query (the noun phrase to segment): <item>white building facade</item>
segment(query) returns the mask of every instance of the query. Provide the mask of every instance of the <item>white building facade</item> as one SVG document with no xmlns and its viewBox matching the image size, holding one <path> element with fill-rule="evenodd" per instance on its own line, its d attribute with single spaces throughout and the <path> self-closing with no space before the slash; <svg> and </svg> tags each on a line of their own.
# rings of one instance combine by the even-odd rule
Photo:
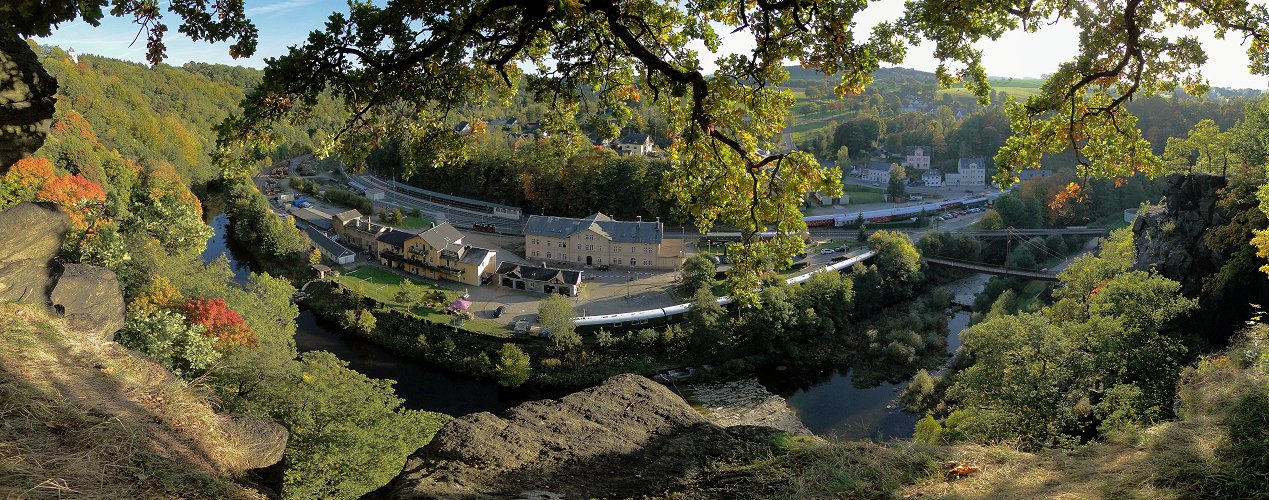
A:
<svg viewBox="0 0 1269 500">
<path fill-rule="evenodd" d="M 906 148 L 903 165 L 911 168 L 923 170 L 929 170 L 931 163 L 931 148 L 927 146 L 910 146 Z"/>
</svg>

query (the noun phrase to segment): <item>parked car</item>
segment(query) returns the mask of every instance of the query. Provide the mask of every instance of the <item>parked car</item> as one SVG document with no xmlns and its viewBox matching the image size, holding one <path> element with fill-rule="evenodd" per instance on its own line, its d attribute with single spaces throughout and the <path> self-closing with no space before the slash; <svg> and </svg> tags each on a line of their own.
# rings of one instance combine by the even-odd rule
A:
<svg viewBox="0 0 1269 500">
<path fill-rule="evenodd" d="M 498 306 L 491 314 L 491 318 L 499 318 L 504 314 L 506 310 L 506 306 Z"/>
<path fill-rule="evenodd" d="M 843 245 L 839 247 L 834 250 L 840 252 L 845 252 L 850 250 L 850 247 L 847 245 Z"/>
<path fill-rule="evenodd" d="M 835 252 L 835 250 L 831 248 L 822 248 L 819 253 L 825 255 L 831 254 Z"/>
<path fill-rule="evenodd" d="M 608 271 L 610 268 L 610 266 L 606 264 L 604 264 L 596 266 L 596 270 L 601 271 Z"/>
</svg>

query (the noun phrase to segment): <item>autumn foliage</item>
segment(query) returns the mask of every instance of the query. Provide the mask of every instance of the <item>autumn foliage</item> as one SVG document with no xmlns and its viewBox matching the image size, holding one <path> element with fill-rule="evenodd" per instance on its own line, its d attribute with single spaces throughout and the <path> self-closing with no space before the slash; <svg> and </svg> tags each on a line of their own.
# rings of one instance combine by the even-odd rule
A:
<svg viewBox="0 0 1269 500">
<path fill-rule="evenodd" d="M 42 187 L 36 195 L 36 200 L 43 201 L 56 202 L 64 208 L 70 217 L 73 227 L 82 230 L 86 229 L 91 221 L 100 215 L 102 205 L 106 200 L 106 195 L 101 186 L 79 174 L 73 174 L 56 178 Z"/>
<path fill-rule="evenodd" d="M 229 308 L 224 300 L 220 298 L 204 298 L 186 300 L 183 311 L 191 323 L 202 325 L 207 330 L 206 334 L 215 339 L 216 348 L 223 350 L 239 345 L 252 347 L 258 343 L 256 334 L 245 322 L 239 313 Z"/>
</svg>

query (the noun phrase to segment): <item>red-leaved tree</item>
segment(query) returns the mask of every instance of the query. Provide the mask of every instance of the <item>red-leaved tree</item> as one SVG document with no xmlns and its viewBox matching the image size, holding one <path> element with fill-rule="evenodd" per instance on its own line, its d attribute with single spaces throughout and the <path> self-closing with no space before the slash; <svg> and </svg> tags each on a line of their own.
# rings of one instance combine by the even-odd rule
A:
<svg viewBox="0 0 1269 500">
<path fill-rule="evenodd" d="M 207 329 L 206 335 L 215 339 L 216 349 L 225 350 L 238 345 L 254 347 L 258 341 L 256 333 L 245 323 L 241 315 L 228 307 L 222 298 L 204 298 L 187 300 L 184 306 L 185 314 L 190 322 L 201 325 Z"/>
</svg>

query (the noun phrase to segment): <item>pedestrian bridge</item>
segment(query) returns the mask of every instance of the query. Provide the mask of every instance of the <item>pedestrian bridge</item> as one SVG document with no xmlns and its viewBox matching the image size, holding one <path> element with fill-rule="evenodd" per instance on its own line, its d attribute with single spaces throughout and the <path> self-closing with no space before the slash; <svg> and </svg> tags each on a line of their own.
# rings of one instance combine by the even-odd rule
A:
<svg viewBox="0 0 1269 500">
<path fill-rule="evenodd" d="M 986 274 L 1008 277 L 1014 277 L 1028 279 L 1054 282 L 1059 281 L 1055 273 L 1015 269 L 1011 269 L 1006 267 L 939 257 L 931 257 L 927 256 L 923 258 L 928 264 L 939 265 Z"/>
<path fill-rule="evenodd" d="M 996 239 L 1018 237 L 1023 238 L 1052 235 L 1073 235 L 1096 236 L 1104 236 L 1108 231 L 1103 228 L 1092 228 L 1080 226 L 1076 227 L 1035 228 L 1027 229 L 1010 228 L 1001 230 L 978 230 L 960 231 L 949 233 L 958 235 L 969 236 L 981 239 Z"/>
</svg>

